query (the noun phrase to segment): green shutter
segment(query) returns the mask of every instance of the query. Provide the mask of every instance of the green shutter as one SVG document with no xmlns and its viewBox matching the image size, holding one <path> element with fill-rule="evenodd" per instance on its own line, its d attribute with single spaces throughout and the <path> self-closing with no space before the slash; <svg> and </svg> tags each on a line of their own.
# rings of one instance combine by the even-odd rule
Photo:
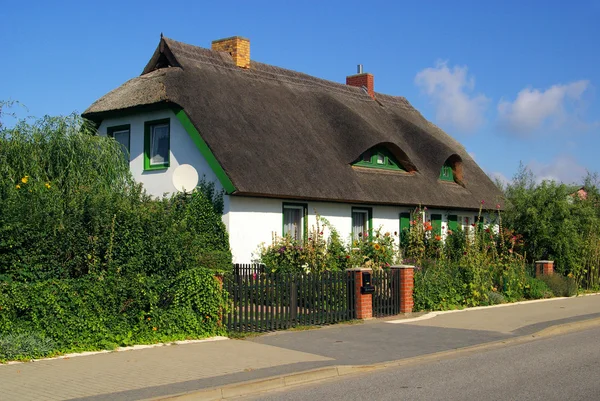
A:
<svg viewBox="0 0 600 401">
<path fill-rule="evenodd" d="M 436 235 L 441 235 L 442 218 L 442 214 L 432 214 L 431 217 L 431 222 L 433 229 L 433 234 Z"/>
<path fill-rule="evenodd" d="M 405 236 L 407 236 L 410 229 L 410 213 L 400 213 L 400 231 L 399 236 L 400 234 L 400 239 L 403 240 Z"/>
<path fill-rule="evenodd" d="M 452 231 L 456 231 L 458 227 L 458 219 L 457 215 L 449 215 L 448 218 L 448 229 Z"/>
</svg>

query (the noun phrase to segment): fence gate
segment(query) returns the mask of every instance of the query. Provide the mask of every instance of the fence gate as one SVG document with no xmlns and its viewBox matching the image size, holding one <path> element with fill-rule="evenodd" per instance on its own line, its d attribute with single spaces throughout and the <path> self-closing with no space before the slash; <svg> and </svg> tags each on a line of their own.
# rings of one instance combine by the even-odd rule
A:
<svg viewBox="0 0 600 401">
<path fill-rule="evenodd" d="M 224 276 L 223 286 L 229 295 L 229 309 L 224 320 L 229 331 L 250 332 L 260 332 L 277 330 L 302 325 L 321 325 L 354 319 L 354 276 L 345 272 L 326 272 L 302 274 L 274 273 L 268 272 L 262 265 L 234 265 L 232 272 Z"/>
<path fill-rule="evenodd" d="M 400 271 L 397 269 L 390 269 L 388 270 L 374 270 L 372 276 L 372 285 L 376 288 L 372 298 L 373 306 L 373 317 L 382 317 L 400 314 Z"/>
</svg>

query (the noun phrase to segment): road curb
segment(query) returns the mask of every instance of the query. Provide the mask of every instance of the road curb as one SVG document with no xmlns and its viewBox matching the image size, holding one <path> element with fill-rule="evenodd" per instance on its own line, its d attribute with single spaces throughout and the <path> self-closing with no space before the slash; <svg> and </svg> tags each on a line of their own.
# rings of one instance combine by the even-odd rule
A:
<svg viewBox="0 0 600 401">
<path fill-rule="evenodd" d="M 493 350 L 507 346 L 521 344 L 557 335 L 572 333 L 600 326 L 600 318 L 595 318 L 558 325 L 546 328 L 535 333 L 461 348 L 392 361 L 366 365 L 339 365 L 320 368 L 294 373 L 227 385 L 163 397 L 152 398 L 151 400 L 176 400 L 180 401 L 191 400 L 199 401 L 212 400 L 219 400 L 250 395 L 268 391 L 292 387 L 312 382 L 355 374 L 364 373 L 395 367 L 424 363 L 452 358 L 459 356 L 466 356 L 477 352 Z"/>
<path fill-rule="evenodd" d="M 595 296 L 600 295 L 600 291 L 599 293 L 593 293 L 583 294 L 572 297 L 557 297 L 541 299 L 521 301 L 509 303 L 493 305 L 470 307 L 462 309 L 455 309 L 443 311 L 433 311 L 417 317 L 392 320 L 385 321 L 385 323 L 392 324 L 399 324 L 410 323 L 418 321 L 427 320 L 441 315 L 458 313 L 482 310 L 509 307 L 520 305 L 524 305 L 536 303 L 559 301 L 559 300 L 574 299 L 578 297 L 591 296 Z"/>
</svg>

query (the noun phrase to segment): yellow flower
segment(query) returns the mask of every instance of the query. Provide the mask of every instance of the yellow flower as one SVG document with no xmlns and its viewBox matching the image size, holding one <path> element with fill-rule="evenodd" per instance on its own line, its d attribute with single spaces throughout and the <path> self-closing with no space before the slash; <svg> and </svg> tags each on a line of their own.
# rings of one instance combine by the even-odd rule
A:
<svg viewBox="0 0 600 401">
<path fill-rule="evenodd" d="M 20 189 L 21 187 L 18 183 L 16 186 L 16 189 Z"/>
<path fill-rule="evenodd" d="M 50 189 L 51 187 L 50 183 L 48 182 L 45 183 L 46 188 Z"/>
<path fill-rule="evenodd" d="M 26 184 L 28 182 L 29 178 L 29 176 L 24 176 L 21 180 L 22 183 Z"/>
<path fill-rule="evenodd" d="M 377 242 L 374 246 L 375 251 L 376 250 L 380 250 L 381 248 L 381 247 Z"/>
<path fill-rule="evenodd" d="M 157 331 L 157 327 L 153 327 L 152 329 L 153 331 Z"/>
</svg>

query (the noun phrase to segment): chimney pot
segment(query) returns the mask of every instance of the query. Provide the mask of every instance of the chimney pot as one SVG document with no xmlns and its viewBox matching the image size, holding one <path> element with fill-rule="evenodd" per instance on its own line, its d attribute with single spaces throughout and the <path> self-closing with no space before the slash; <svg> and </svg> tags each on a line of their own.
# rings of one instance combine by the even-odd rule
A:
<svg viewBox="0 0 600 401">
<path fill-rule="evenodd" d="M 362 64 L 358 64 L 357 67 L 357 74 L 362 74 L 363 72 L 363 66 Z"/>
</svg>

